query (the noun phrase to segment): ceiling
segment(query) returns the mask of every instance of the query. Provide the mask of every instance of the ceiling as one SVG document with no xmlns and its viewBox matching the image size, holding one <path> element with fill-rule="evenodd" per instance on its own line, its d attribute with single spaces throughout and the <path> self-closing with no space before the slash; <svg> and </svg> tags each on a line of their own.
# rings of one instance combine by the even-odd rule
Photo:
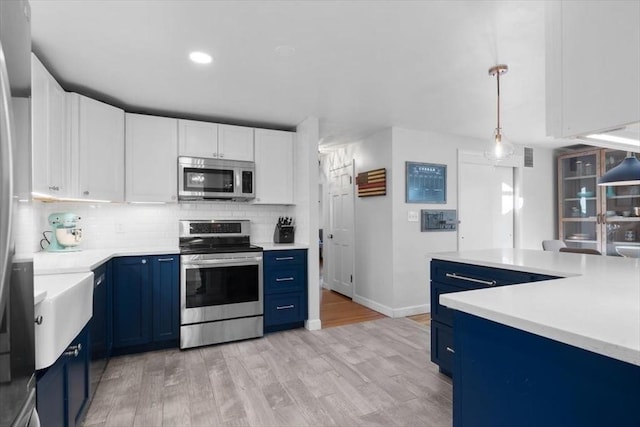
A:
<svg viewBox="0 0 640 427">
<path fill-rule="evenodd" d="M 509 72 L 501 79 L 502 119 L 505 136 L 516 144 L 560 145 L 545 136 L 545 6 L 543 1 L 163 1 L 93 1 L 31 0 L 33 49 L 66 90 L 77 91 L 120 106 L 130 111 L 285 129 L 291 129 L 310 115 L 319 118 L 323 142 L 333 143 L 352 140 L 390 125 L 488 139 L 496 124 L 496 78 L 488 76 L 488 68 L 499 63 L 509 64 Z M 187 57 L 191 50 L 204 50 L 215 58 L 209 67 L 191 63 Z M 280 56 L 275 52 L 278 45 L 296 48 L 293 56 Z"/>
</svg>

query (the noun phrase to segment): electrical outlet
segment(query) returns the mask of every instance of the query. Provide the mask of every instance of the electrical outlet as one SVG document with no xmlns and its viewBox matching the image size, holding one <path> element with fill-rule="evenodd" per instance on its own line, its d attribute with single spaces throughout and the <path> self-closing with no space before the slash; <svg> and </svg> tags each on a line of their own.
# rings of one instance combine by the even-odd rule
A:
<svg viewBox="0 0 640 427">
<path fill-rule="evenodd" d="M 411 222 L 418 222 L 419 220 L 419 213 L 416 211 L 408 211 L 408 221 Z"/>
</svg>

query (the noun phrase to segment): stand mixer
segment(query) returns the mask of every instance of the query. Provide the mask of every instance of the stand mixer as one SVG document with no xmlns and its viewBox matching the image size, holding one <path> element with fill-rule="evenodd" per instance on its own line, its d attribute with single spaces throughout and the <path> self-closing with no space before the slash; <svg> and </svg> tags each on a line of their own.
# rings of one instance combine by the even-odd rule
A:
<svg viewBox="0 0 640 427">
<path fill-rule="evenodd" d="M 53 213 L 48 216 L 48 221 L 52 228 L 52 235 L 50 245 L 45 249 L 50 252 L 63 252 L 78 251 L 80 250 L 79 246 L 82 236 L 82 229 L 77 227 L 77 224 L 81 217 L 72 213 Z"/>
</svg>

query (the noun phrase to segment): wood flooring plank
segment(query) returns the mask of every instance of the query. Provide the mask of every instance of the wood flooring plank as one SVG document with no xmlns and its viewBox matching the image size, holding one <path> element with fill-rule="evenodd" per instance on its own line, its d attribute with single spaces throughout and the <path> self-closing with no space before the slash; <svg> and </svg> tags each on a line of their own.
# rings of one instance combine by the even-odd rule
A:
<svg viewBox="0 0 640 427">
<path fill-rule="evenodd" d="M 358 417 L 358 426 L 369 427 L 374 427 L 378 426 L 383 427 L 387 427 L 396 425 L 386 412 L 382 411 L 375 412 Z"/>
<path fill-rule="evenodd" d="M 191 418 L 191 426 L 210 426 L 219 425 L 221 421 L 215 400 L 212 398 L 210 399 L 206 399 L 195 401 L 189 401 L 189 407 Z"/>
<path fill-rule="evenodd" d="M 295 402 L 297 408 L 305 419 L 308 424 L 318 426 L 333 426 L 337 425 L 335 421 L 324 409 L 319 399 L 316 398 L 306 386 L 302 380 L 298 379 L 295 379 L 282 384 L 285 389 Z"/>
<path fill-rule="evenodd" d="M 223 422 L 240 419 L 244 419 L 246 415 L 241 397 L 239 395 L 229 370 L 226 366 L 226 361 L 223 359 L 214 366 L 209 368 L 209 375 L 213 388 L 214 396 L 218 406 L 220 417 Z"/>
<path fill-rule="evenodd" d="M 257 386 L 260 387 L 279 382 L 269 365 L 260 353 L 244 356 L 240 361 Z"/>
<path fill-rule="evenodd" d="M 300 409 L 294 406 L 287 406 L 281 407 L 274 408 L 274 414 L 276 418 L 276 426 L 291 427 L 310 427 L 315 426 L 320 424 L 310 424 L 300 410 Z"/>
<path fill-rule="evenodd" d="M 329 364 L 329 366 L 349 381 L 350 381 L 355 387 L 371 381 L 368 377 L 359 371 L 355 369 L 353 365 L 351 365 L 343 359 L 341 358 L 340 354 L 332 353 L 327 353 L 321 357 Z"/>
<path fill-rule="evenodd" d="M 353 412 L 352 408 L 342 395 L 338 394 L 331 394 L 321 397 L 319 400 L 324 410 L 328 413 L 338 426 L 357 426 L 357 417 Z"/>
<path fill-rule="evenodd" d="M 266 399 L 261 389 L 254 387 L 239 390 L 239 395 L 241 396 L 248 423 L 253 426 L 277 426 L 276 416 L 269 403 Z"/>
<path fill-rule="evenodd" d="M 109 414 L 104 424 L 105 427 L 126 427 L 133 426 L 136 411 L 133 409 L 129 409 L 123 410 L 113 409 Z"/>
<path fill-rule="evenodd" d="M 294 403 L 290 396 L 284 388 L 281 383 L 271 383 L 271 384 L 261 387 L 261 390 L 264 396 L 270 407 L 273 409 L 285 407 L 293 405 Z"/>
<path fill-rule="evenodd" d="M 161 408 L 140 410 L 136 411 L 135 416 L 133 422 L 133 426 L 136 427 L 162 426 L 163 422 L 163 415 L 162 406 Z"/>
</svg>

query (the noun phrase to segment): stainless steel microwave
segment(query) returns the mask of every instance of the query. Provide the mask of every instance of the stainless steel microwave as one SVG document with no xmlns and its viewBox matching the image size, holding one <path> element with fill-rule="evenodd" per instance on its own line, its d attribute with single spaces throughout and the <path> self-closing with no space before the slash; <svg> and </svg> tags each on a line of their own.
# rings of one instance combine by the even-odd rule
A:
<svg viewBox="0 0 640 427">
<path fill-rule="evenodd" d="M 197 200 L 216 199 L 244 201 L 255 198 L 255 163 L 247 161 L 240 161 L 206 158 L 182 157 L 178 157 L 178 200 Z"/>
</svg>

